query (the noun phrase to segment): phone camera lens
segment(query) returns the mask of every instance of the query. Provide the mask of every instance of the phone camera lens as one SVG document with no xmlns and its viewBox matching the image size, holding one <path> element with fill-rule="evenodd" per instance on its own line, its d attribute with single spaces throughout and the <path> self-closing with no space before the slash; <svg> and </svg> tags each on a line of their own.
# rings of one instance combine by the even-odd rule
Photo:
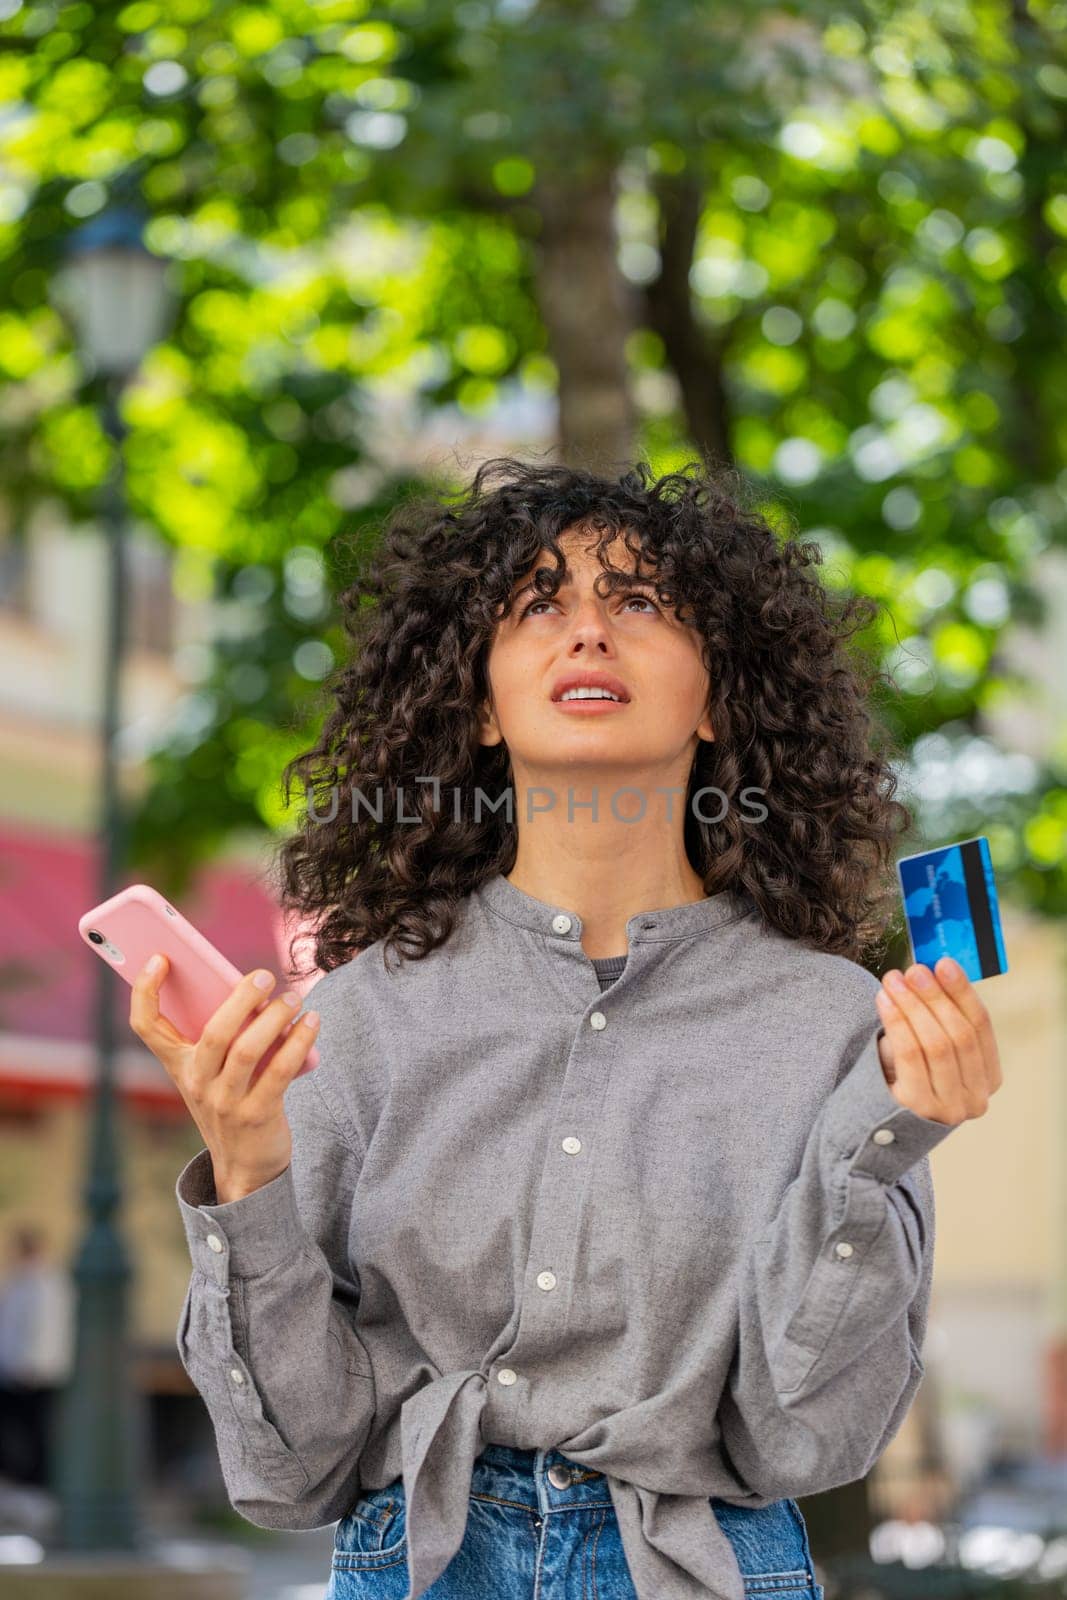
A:
<svg viewBox="0 0 1067 1600">
<path fill-rule="evenodd" d="M 94 929 L 90 929 L 87 934 L 88 939 L 95 944 L 100 945 L 105 942 L 104 936 Z"/>
</svg>

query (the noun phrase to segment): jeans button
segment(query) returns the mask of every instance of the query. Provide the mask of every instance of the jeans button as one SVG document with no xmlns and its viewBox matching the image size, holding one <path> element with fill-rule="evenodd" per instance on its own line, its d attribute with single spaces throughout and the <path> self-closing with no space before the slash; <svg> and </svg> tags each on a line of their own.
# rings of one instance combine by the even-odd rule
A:
<svg viewBox="0 0 1067 1600">
<path fill-rule="evenodd" d="M 567 1488 L 571 1483 L 572 1477 L 570 1468 L 559 1464 L 553 1464 L 548 1470 L 547 1474 L 550 1484 L 559 1489 Z"/>
</svg>

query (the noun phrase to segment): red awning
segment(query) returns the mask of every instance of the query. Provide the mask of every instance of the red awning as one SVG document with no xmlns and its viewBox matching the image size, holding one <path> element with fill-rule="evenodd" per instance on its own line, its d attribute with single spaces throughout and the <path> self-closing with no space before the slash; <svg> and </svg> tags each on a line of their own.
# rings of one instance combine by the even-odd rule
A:
<svg viewBox="0 0 1067 1600">
<path fill-rule="evenodd" d="M 84 911 L 100 899 L 97 841 L 6 822 L 0 825 L 0 1090 L 7 1105 L 13 1099 L 85 1096 L 95 1079 L 94 1014 L 98 960 L 79 937 L 76 924 Z M 180 898 L 179 909 L 243 971 L 268 965 L 283 982 L 288 961 L 288 940 L 296 925 L 286 923 L 254 870 L 220 864 L 203 868 L 192 890 Z M 164 1069 L 129 1029 L 129 987 L 116 975 L 113 986 L 118 1081 L 122 1095 L 140 1102 L 185 1109 L 181 1098 Z M 319 974 L 286 985 L 303 993 Z M 118 887 L 140 880 L 137 872 L 124 874 Z M 310 958 L 298 948 L 298 961 Z"/>
</svg>

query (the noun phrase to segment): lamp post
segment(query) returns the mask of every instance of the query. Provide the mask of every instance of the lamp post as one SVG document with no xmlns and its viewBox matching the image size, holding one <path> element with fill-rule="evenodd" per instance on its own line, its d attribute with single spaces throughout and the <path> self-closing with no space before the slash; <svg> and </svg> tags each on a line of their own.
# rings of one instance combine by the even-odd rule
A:
<svg viewBox="0 0 1067 1600">
<path fill-rule="evenodd" d="M 121 1195 L 121 1162 L 116 1130 L 114 975 L 104 963 L 97 961 L 95 1023 L 97 1077 L 92 1103 L 84 1234 L 74 1264 L 77 1310 L 72 1374 L 61 1397 L 52 1477 L 59 1504 L 56 1544 L 69 1550 L 138 1550 L 142 1544 L 138 1486 L 142 1473 L 142 1424 L 130 1366 L 128 1327 L 129 1258 L 117 1224 Z M 108 607 L 101 724 L 98 899 L 117 893 L 123 855 L 123 821 L 115 750 L 125 629 L 125 489 L 123 465 L 124 426 L 120 409 L 123 387 L 163 332 L 169 311 L 166 265 L 144 247 L 141 214 L 121 205 L 104 211 L 71 235 L 55 288 L 55 300 L 74 325 L 85 364 L 105 380 L 103 422 L 115 448 L 101 507 L 108 548 Z"/>
</svg>

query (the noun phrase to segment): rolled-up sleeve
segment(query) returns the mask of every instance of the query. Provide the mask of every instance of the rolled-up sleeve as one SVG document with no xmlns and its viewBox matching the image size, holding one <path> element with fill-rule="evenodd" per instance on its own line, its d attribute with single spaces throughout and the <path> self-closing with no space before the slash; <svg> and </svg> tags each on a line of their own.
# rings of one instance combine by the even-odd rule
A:
<svg viewBox="0 0 1067 1600">
<path fill-rule="evenodd" d="M 920 1116 L 898 1103 L 884 1077 L 876 1043 L 883 1030 L 870 1023 L 870 1035 L 823 1104 L 808 1136 L 800 1166 L 771 1223 L 753 1242 L 746 1254 L 740 1296 L 738 1346 L 718 1412 L 723 1444 L 738 1480 L 739 1490 L 765 1499 L 819 1492 L 865 1476 L 902 1423 L 923 1375 L 922 1353 L 932 1281 L 936 1213 L 928 1154 L 955 1126 Z"/>
<path fill-rule="evenodd" d="M 375 1389 L 371 1365 L 354 1327 L 360 1292 L 347 1251 L 351 1202 L 362 1159 L 353 1131 L 339 1123 L 315 1081 L 329 1047 L 320 1032 L 320 1066 L 289 1084 L 284 1101 L 293 1141 L 291 1164 L 273 1180 L 247 1196 L 223 1204 L 217 1201 L 210 1152 L 203 1148 L 182 1171 L 175 1186 L 193 1267 L 177 1330 L 177 1353 L 208 1409 L 214 1428 L 223 1478 L 233 1507 L 248 1521 L 263 1527 L 301 1529 L 322 1526 L 342 1516 L 357 1493 L 359 1458 L 374 1416 Z"/>
</svg>

